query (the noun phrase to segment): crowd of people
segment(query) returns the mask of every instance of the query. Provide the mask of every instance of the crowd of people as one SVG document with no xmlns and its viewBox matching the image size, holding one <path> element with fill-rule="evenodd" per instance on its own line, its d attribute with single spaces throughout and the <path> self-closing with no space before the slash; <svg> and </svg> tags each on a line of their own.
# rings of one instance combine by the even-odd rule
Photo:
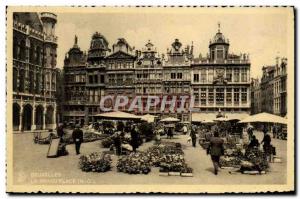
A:
<svg viewBox="0 0 300 199">
<path fill-rule="evenodd" d="M 181 131 L 183 134 L 188 136 L 188 142 L 191 142 L 192 147 L 197 147 L 197 140 L 199 137 L 199 141 L 204 140 L 209 143 L 207 150 L 207 154 L 209 154 L 213 163 L 215 176 L 216 174 L 217 176 L 220 165 L 220 158 L 224 153 L 224 140 L 237 137 L 238 140 L 242 140 L 244 148 L 260 148 L 261 144 L 264 152 L 271 159 L 271 155 L 275 153 L 275 148 L 272 146 L 270 132 L 272 132 L 274 139 L 280 130 L 280 128 L 276 126 L 268 129 L 266 125 L 262 130 L 264 134 L 263 139 L 259 142 L 254 133 L 254 127 L 250 125 L 246 128 L 241 128 L 240 125 L 225 125 L 221 122 L 213 125 L 183 125 Z M 111 134 L 117 156 L 122 154 L 122 142 L 125 138 L 125 134 L 130 135 L 130 144 L 132 148 L 131 152 L 136 152 L 140 144 L 140 123 L 125 122 L 127 123 L 119 122 L 117 125 L 109 127 L 98 126 L 96 128 Z M 152 130 L 153 136 L 156 141 L 160 141 L 162 135 L 166 135 L 166 139 L 173 139 L 175 128 L 170 127 L 160 123 L 152 124 Z M 83 140 L 83 132 L 78 124 L 75 127 L 72 133 L 72 137 L 75 144 L 76 155 L 80 154 L 80 147 Z M 62 138 L 65 133 L 63 125 L 59 125 L 57 129 L 57 135 Z"/>
</svg>

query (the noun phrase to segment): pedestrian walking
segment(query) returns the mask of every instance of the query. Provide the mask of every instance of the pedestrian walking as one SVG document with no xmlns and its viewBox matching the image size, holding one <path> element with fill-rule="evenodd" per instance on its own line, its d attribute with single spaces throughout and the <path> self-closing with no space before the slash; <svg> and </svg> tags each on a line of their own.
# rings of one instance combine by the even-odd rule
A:
<svg viewBox="0 0 300 199">
<path fill-rule="evenodd" d="M 196 131 L 194 127 L 191 127 L 190 137 L 191 137 L 192 142 L 192 146 L 195 147 L 196 147 L 196 142 L 197 136 L 196 135 Z"/>
<path fill-rule="evenodd" d="M 113 137 L 114 144 L 116 149 L 116 154 L 117 156 L 121 155 L 122 152 L 121 147 L 122 143 L 122 139 L 121 132 L 116 132 L 114 136 Z"/>
<path fill-rule="evenodd" d="M 248 136 L 250 141 L 252 139 L 253 133 L 253 127 L 251 126 L 249 126 L 247 130 Z"/>
<path fill-rule="evenodd" d="M 223 139 L 220 138 L 219 135 L 218 131 L 215 131 L 214 134 L 215 135 L 211 138 L 209 146 L 207 149 L 207 155 L 208 153 L 209 155 L 210 153 L 214 168 L 214 174 L 217 175 L 218 173 L 218 168 L 220 168 L 220 162 L 219 164 L 220 158 L 220 156 L 224 155 L 224 148 L 223 143 L 224 143 Z"/>
<path fill-rule="evenodd" d="M 272 149 L 271 140 L 271 136 L 267 133 L 265 133 L 262 142 L 261 140 L 261 144 L 263 144 L 263 149 L 266 155 L 269 159 L 270 160 L 271 160 L 271 156 L 273 152 Z"/>
<path fill-rule="evenodd" d="M 83 141 L 83 132 L 80 128 L 80 126 L 78 123 L 75 127 L 74 131 L 73 131 L 72 135 L 73 141 L 74 139 L 76 153 L 77 155 L 80 154 L 80 148 L 81 144 Z"/>
<path fill-rule="evenodd" d="M 136 127 L 137 129 L 136 125 L 133 125 L 132 129 L 131 130 L 131 145 L 133 149 L 133 152 L 136 152 L 136 150 L 138 147 L 138 133 Z"/>
<path fill-rule="evenodd" d="M 173 133 L 171 128 L 169 127 L 167 131 L 167 138 L 171 138 L 170 139 L 173 137 Z"/>
</svg>

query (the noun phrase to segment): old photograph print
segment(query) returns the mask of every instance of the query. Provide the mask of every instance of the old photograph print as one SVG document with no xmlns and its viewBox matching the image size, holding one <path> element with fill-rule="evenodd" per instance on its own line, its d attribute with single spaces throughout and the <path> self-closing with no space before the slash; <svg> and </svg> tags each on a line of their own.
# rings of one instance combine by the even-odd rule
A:
<svg viewBox="0 0 300 199">
<path fill-rule="evenodd" d="M 294 191 L 294 16 L 294 7 L 149 7 L 19 7 L 7 6 L 7 133 L 7 192 L 82 193 L 254 193 Z"/>
</svg>

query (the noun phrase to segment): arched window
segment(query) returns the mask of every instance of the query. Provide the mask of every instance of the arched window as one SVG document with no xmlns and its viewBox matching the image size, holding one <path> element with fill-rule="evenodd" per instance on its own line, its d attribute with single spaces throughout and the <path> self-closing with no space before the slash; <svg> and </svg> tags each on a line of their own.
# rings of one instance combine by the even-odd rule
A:
<svg viewBox="0 0 300 199">
<path fill-rule="evenodd" d="M 20 48 L 19 59 L 25 61 L 26 57 L 26 44 L 24 40 L 23 39 L 20 43 Z"/>
<path fill-rule="evenodd" d="M 17 86 L 18 78 L 18 70 L 15 68 L 13 68 L 13 91 L 17 91 L 18 89 L 18 84 Z"/>
<path fill-rule="evenodd" d="M 18 57 L 18 48 L 19 48 L 17 39 L 15 36 L 13 39 L 13 58 L 17 59 Z"/>
<path fill-rule="evenodd" d="M 19 79 L 19 90 L 20 92 L 24 92 L 25 77 L 25 70 L 23 69 L 20 70 Z"/>
<path fill-rule="evenodd" d="M 29 92 L 30 94 L 34 94 L 35 90 L 34 89 L 34 73 L 35 72 L 31 71 L 29 73 L 30 82 L 29 83 Z"/>
<path fill-rule="evenodd" d="M 34 53 L 35 48 L 33 43 L 30 44 L 29 55 L 29 59 L 30 63 L 34 63 L 34 56 L 35 58 Z"/>
<path fill-rule="evenodd" d="M 41 48 L 38 46 L 37 45 L 36 52 L 36 64 L 39 65 L 40 65 L 41 61 L 40 59 L 41 55 Z"/>
<path fill-rule="evenodd" d="M 38 72 L 36 73 L 35 86 L 35 90 L 36 94 L 40 94 L 40 73 Z"/>
</svg>

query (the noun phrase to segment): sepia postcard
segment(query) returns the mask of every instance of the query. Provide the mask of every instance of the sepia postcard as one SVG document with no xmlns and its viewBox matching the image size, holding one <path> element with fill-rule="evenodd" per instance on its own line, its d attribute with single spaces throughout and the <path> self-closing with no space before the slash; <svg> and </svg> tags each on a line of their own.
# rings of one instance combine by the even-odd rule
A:
<svg viewBox="0 0 300 199">
<path fill-rule="evenodd" d="M 293 7 L 199 7 L 195 6 L 179 7 L 82 7 L 8 6 L 6 15 L 7 23 L 7 52 L 6 77 L 7 83 L 6 176 L 7 192 L 12 193 L 144 193 L 264 193 L 295 192 L 295 111 L 295 60 L 294 56 L 295 30 L 295 11 Z"/>
</svg>

